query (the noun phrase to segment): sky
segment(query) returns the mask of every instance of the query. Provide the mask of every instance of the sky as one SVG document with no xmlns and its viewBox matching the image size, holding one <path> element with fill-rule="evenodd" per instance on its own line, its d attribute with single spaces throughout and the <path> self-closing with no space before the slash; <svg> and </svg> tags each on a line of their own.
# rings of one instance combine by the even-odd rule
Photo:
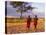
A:
<svg viewBox="0 0 46 35">
<path fill-rule="evenodd" d="M 36 15 L 39 17 L 45 17 L 45 7 L 44 3 L 37 3 L 31 2 L 33 3 L 29 2 L 28 3 L 30 4 L 27 4 L 33 7 L 37 7 L 31 11 L 32 10 L 28 10 L 28 12 L 24 12 L 22 15 L 22 16 L 26 16 L 31 15 L 33 18 L 35 14 Z M 10 5 L 10 2 L 7 2 L 7 16 L 15 16 L 20 17 L 21 13 L 17 13 L 15 7 L 14 9 L 12 5 Z M 32 13 L 33 13 L 33 14 L 32 15 Z"/>
</svg>

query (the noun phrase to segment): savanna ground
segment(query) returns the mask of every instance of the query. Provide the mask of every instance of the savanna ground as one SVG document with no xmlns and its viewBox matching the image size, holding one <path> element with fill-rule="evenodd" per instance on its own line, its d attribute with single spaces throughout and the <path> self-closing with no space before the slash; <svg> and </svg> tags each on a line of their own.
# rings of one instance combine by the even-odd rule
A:
<svg viewBox="0 0 46 35">
<path fill-rule="evenodd" d="M 44 26 L 45 27 L 44 23 L 45 25 L 44 21 L 45 23 L 45 19 L 43 18 L 38 18 L 37 28 L 36 29 L 34 27 L 34 22 L 32 18 L 32 22 L 30 24 L 30 29 L 28 31 L 27 26 L 27 19 L 26 18 L 20 19 L 21 18 L 17 18 L 11 19 L 13 18 L 8 18 L 7 21 L 7 33 L 9 34 L 22 33 L 31 33 L 36 31 L 35 30 L 37 31 L 36 32 L 44 32 L 45 30 Z"/>
</svg>

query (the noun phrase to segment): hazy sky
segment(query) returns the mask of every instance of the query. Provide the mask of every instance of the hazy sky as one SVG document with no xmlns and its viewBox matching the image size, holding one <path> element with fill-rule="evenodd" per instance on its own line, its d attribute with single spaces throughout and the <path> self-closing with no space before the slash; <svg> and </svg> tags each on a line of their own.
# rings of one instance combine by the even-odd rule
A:
<svg viewBox="0 0 46 35">
<path fill-rule="evenodd" d="M 27 12 L 25 12 L 21 15 L 24 16 L 26 16 L 31 15 L 31 16 L 35 15 L 35 14 L 39 17 L 44 17 L 45 16 L 45 12 L 44 9 L 45 11 L 44 7 L 45 7 L 44 3 L 35 3 L 31 2 L 33 3 L 29 2 L 28 6 L 29 5 L 33 7 L 36 7 L 36 9 L 33 9 L 32 13 L 31 10 Z M 18 18 L 21 14 L 22 13 L 17 13 L 15 8 L 13 8 L 10 4 L 10 2 L 8 2 L 7 5 L 7 16 L 18 16 Z M 33 12 L 33 15 L 32 14 Z"/>
</svg>

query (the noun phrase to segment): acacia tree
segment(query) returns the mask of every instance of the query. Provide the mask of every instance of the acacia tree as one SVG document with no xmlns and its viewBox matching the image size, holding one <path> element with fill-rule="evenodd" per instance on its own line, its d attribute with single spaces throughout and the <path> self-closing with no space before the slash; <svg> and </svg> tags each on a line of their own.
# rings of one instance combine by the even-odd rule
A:
<svg viewBox="0 0 46 35">
<path fill-rule="evenodd" d="M 21 2 L 17 1 L 18 2 L 14 1 L 11 1 L 10 4 L 15 8 L 17 8 L 16 12 L 20 12 L 21 14 L 20 18 L 22 18 L 22 14 L 23 12 L 27 12 L 27 10 L 31 10 L 35 8 L 34 7 L 28 6 L 27 7 L 25 6 L 29 3 L 25 2 Z"/>
</svg>

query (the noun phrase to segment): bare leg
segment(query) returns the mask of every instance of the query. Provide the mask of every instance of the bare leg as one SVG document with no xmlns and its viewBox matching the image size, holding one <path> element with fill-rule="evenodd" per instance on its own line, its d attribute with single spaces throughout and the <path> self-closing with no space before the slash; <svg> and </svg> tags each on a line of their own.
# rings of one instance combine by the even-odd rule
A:
<svg viewBox="0 0 46 35">
<path fill-rule="evenodd" d="M 29 32 L 30 28 L 31 27 L 27 27 L 27 32 Z"/>
</svg>

